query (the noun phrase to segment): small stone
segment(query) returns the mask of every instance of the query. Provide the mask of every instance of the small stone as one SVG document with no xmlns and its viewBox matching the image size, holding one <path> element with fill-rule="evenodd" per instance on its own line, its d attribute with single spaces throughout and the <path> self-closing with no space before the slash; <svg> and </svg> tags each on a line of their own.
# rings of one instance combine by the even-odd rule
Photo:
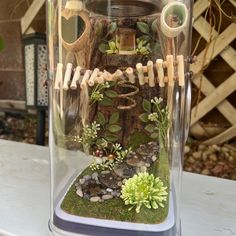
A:
<svg viewBox="0 0 236 236">
<path fill-rule="evenodd" d="M 227 157 L 227 158 L 231 155 L 227 152 L 224 153 L 225 157 Z"/>
<path fill-rule="evenodd" d="M 112 192 L 114 191 L 110 188 L 107 188 L 106 191 L 108 192 Z"/>
<path fill-rule="evenodd" d="M 109 171 L 102 171 L 101 174 L 109 174 L 111 172 Z"/>
<path fill-rule="evenodd" d="M 153 155 L 151 158 L 154 163 L 157 159 L 156 155 Z"/>
<path fill-rule="evenodd" d="M 184 148 L 184 154 L 186 154 L 190 152 L 190 147 L 186 145 Z"/>
<path fill-rule="evenodd" d="M 86 181 L 91 179 L 91 176 L 87 175 L 86 175 L 82 178 Z"/>
<path fill-rule="evenodd" d="M 193 152 L 192 155 L 196 160 L 197 158 L 197 160 L 201 158 L 202 154 L 202 152 L 200 151 L 196 152 Z"/>
<path fill-rule="evenodd" d="M 133 157 L 134 158 L 127 159 L 126 161 L 128 165 L 135 167 L 140 167 L 144 165 L 145 164 L 141 159 Z"/>
<path fill-rule="evenodd" d="M 119 181 L 117 185 L 121 187 L 123 185 L 121 181 Z"/>
<path fill-rule="evenodd" d="M 101 200 L 101 198 L 97 196 L 95 197 L 91 197 L 90 200 L 92 202 L 97 202 Z"/>
<path fill-rule="evenodd" d="M 217 151 L 221 151 L 221 148 L 217 145 L 212 145 L 213 148 Z"/>
<path fill-rule="evenodd" d="M 227 149 L 229 148 L 223 147 L 221 149 L 222 152 L 227 153 L 231 150 Z"/>
<path fill-rule="evenodd" d="M 120 196 L 120 192 L 118 191 L 114 191 L 111 193 L 113 197 L 119 197 Z"/>
<path fill-rule="evenodd" d="M 145 163 L 145 167 L 149 168 L 150 166 L 150 164 L 149 163 Z"/>
<path fill-rule="evenodd" d="M 147 167 L 145 166 L 141 166 L 143 167 L 140 167 L 141 172 L 146 172 L 147 171 Z"/>
<path fill-rule="evenodd" d="M 234 159 L 231 155 L 230 157 L 229 155 L 228 160 L 230 163 L 234 163 Z"/>
<path fill-rule="evenodd" d="M 104 200 L 108 200 L 113 198 L 113 196 L 111 195 L 103 195 L 102 198 Z"/>
<path fill-rule="evenodd" d="M 207 160 L 208 156 L 213 152 L 211 152 L 208 150 L 207 150 L 202 153 L 202 157 L 203 161 Z"/>
<path fill-rule="evenodd" d="M 75 183 L 75 187 L 81 186 L 80 185 L 80 183 Z"/>
<path fill-rule="evenodd" d="M 108 192 L 104 189 L 102 189 L 101 192 L 102 195 L 106 195 L 107 193 Z"/>
<path fill-rule="evenodd" d="M 198 147 L 198 150 L 201 151 L 205 150 L 206 148 L 206 146 L 202 144 L 201 143 Z"/>
<path fill-rule="evenodd" d="M 98 178 L 101 184 L 106 187 L 109 188 L 115 189 L 120 187 L 117 184 L 118 180 L 117 182 L 117 175 L 116 177 L 113 173 L 109 173 L 107 174 L 103 174 L 98 176 Z"/>
<path fill-rule="evenodd" d="M 113 169 L 115 174 L 120 177 L 123 178 L 129 178 L 134 176 L 132 175 L 134 175 L 136 171 L 134 167 L 130 166 L 129 166 L 125 163 L 122 163 L 115 165 L 114 169 Z"/>
<path fill-rule="evenodd" d="M 193 157 L 191 156 L 190 156 L 187 161 L 190 163 L 194 163 L 195 161 Z"/>
<path fill-rule="evenodd" d="M 202 170 L 201 174 L 206 175 L 210 175 L 210 171 L 207 169 L 203 169 L 205 170 Z"/>
<path fill-rule="evenodd" d="M 81 188 L 78 188 L 76 192 L 77 195 L 82 198 L 83 197 L 83 193 Z"/>
<path fill-rule="evenodd" d="M 85 179 L 83 178 L 82 177 L 79 181 L 82 186 L 85 182 Z"/>
<path fill-rule="evenodd" d="M 96 172 L 94 172 L 91 177 L 93 177 L 91 178 L 97 180 L 98 176 L 98 173 Z"/>
<path fill-rule="evenodd" d="M 190 172 L 194 171 L 193 170 L 191 167 L 187 167 L 186 166 L 185 171 Z"/>
<path fill-rule="evenodd" d="M 217 160 L 216 154 L 210 154 L 209 156 L 209 160 L 216 162 Z"/>
<path fill-rule="evenodd" d="M 222 165 L 217 165 L 212 169 L 212 173 L 217 176 L 218 175 L 222 173 L 224 168 L 224 166 Z"/>
<path fill-rule="evenodd" d="M 91 195 L 89 196 L 93 196 L 91 197 L 96 196 L 97 196 L 101 194 L 101 190 L 102 190 L 101 186 L 100 186 L 96 184 L 90 184 L 92 185 L 88 186 L 87 190 L 85 191 Z"/>
</svg>

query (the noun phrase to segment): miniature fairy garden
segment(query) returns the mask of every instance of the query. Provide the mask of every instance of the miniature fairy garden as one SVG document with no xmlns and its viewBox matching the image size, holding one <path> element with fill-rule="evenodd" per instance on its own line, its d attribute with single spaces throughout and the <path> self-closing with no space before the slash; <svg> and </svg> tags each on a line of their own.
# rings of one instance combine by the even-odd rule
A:
<svg viewBox="0 0 236 236">
<path fill-rule="evenodd" d="M 60 119 L 55 119 L 57 124 L 54 128 L 54 132 L 58 132 L 58 127 L 67 127 L 64 131 L 57 134 L 57 144 L 68 149 L 83 151 L 94 160 L 75 180 L 62 201 L 61 208 L 66 212 L 73 215 L 103 219 L 154 224 L 164 221 L 168 214 L 169 202 L 169 167 L 167 134 L 169 126 L 168 116 L 169 112 L 166 102 L 166 90 L 156 86 L 153 61 L 161 57 L 159 40 L 157 34 L 157 22 L 153 20 L 129 20 L 125 19 L 108 21 L 94 18 L 91 22 L 93 32 L 96 36 L 92 40 L 92 50 L 88 55 L 86 62 L 93 71 L 77 68 L 72 77 L 76 77 L 77 74 L 82 75 L 82 79 L 77 83 L 71 82 L 70 86 L 79 90 L 69 91 L 65 95 L 67 100 L 73 102 L 66 107 L 64 114 L 56 107 L 53 108 Z M 147 64 L 145 75 L 143 73 L 143 66 L 141 62 Z M 68 84 L 64 84 L 64 89 L 68 89 Z M 57 78 L 54 86 L 57 90 Z"/>
<path fill-rule="evenodd" d="M 163 106 L 164 102 L 161 98 L 154 97 L 150 102 L 145 98 L 141 104 L 142 111 L 138 117 L 137 123 L 139 130 L 129 130 L 131 135 L 123 137 L 122 133 L 124 132 L 120 125 L 123 118 L 120 114 L 125 112 L 118 110 L 107 115 L 99 111 L 91 125 L 85 125 L 80 136 L 67 136 L 68 140 L 81 144 L 83 150 L 93 157 L 93 163 L 78 177 L 65 197 L 62 205 L 62 209 L 69 213 L 81 216 L 98 218 L 140 222 L 149 223 L 157 223 L 162 221 L 166 218 L 168 211 L 169 175 L 169 162 L 167 154 L 166 139 L 168 124 L 168 113 L 167 108 Z M 101 108 L 110 107 L 100 103 L 110 87 L 106 85 L 105 90 L 92 90 L 90 97 L 90 105 L 94 106 L 94 97 L 100 98 L 96 101 Z M 116 212 L 111 213 L 111 206 L 119 209 L 119 214 Z M 95 97 L 93 93 L 99 91 Z M 136 216 L 139 212 L 140 216 Z M 150 214 L 148 218 L 146 214 Z M 127 125 L 132 125 L 127 122 Z M 115 100 L 116 96 L 112 98 Z"/>
</svg>

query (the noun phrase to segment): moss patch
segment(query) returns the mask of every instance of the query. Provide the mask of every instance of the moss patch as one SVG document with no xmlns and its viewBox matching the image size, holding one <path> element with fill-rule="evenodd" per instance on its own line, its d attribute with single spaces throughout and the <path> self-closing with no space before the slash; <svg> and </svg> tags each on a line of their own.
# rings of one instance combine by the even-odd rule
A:
<svg viewBox="0 0 236 236">
<path fill-rule="evenodd" d="M 129 211 L 129 206 L 124 205 L 123 199 L 117 198 L 112 199 L 102 202 L 91 202 L 87 200 L 80 198 L 76 193 L 76 188 L 74 183 L 66 195 L 62 203 L 61 208 L 66 212 L 73 215 L 103 219 L 132 222 L 152 224 L 156 224 L 164 221 L 168 213 L 169 201 L 165 202 L 165 207 L 163 208 L 159 207 L 158 209 L 150 209 L 142 207 L 139 214 L 136 213 L 135 208 Z M 163 181 L 165 186 L 168 186 L 168 193 L 169 191 L 169 166 L 168 157 L 166 152 L 162 147 L 160 150 L 160 156 L 158 160 L 149 168 L 149 172 L 159 177 Z M 92 174 L 91 168 L 87 168 L 78 178 L 75 183 L 83 176 L 87 174 Z"/>
</svg>

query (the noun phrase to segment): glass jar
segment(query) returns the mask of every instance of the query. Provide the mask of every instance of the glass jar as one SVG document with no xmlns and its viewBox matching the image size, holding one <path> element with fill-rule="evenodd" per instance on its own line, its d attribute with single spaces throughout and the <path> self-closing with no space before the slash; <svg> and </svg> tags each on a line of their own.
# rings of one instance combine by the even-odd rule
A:
<svg viewBox="0 0 236 236">
<path fill-rule="evenodd" d="M 166 236 L 181 235 L 179 209 L 184 144 L 188 130 L 191 93 L 190 88 L 189 56 L 191 40 L 192 16 L 192 1 L 188 0 L 174 1 L 142 0 L 48 0 L 48 36 L 50 91 L 50 139 L 51 173 L 51 217 L 49 225 L 53 235 L 67 236 L 72 235 L 150 235 Z"/>
</svg>

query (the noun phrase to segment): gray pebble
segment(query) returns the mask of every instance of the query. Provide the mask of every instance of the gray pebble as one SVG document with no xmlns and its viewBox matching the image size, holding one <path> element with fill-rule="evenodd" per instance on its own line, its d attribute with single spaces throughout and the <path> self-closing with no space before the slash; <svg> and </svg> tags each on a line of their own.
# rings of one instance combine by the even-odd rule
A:
<svg viewBox="0 0 236 236">
<path fill-rule="evenodd" d="M 147 167 L 145 166 L 141 166 L 140 169 L 141 172 L 146 172 L 147 171 Z"/>
<path fill-rule="evenodd" d="M 113 192 L 113 190 L 109 188 L 107 188 L 106 191 L 109 192 Z"/>
<path fill-rule="evenodd" d="M 113 197 L 119 197 L 121 195 L 120 192 L 116 191 L 114 191 L 111 193 Z"/>
<path fill-rule="evenodd" d="M 82 188 L 78 188 L 76 192 L 77 195 L 82 198 L 83 197 L 83 193 L 81 189 Z"/>
<path fill-rule="evenodd" d="M 146 168 L 147 167 L 150 167 L 150 164 L 149 163 L 145 163 Z"/>
<path fill-rule="evenodd" d="M 92 202 L 97 202 L 101 200 L 101 198 L 97 196 L 95 197 L 91 197 L 90 200 Z"/>
<path fill-rule="evenodd" d="M 154 154 L 152 157 L 152 161 L 154 162 L 158 159 L 157 158 Z"/>
<path fill-rule="evenodd" d="M 86 175 L 82 178 L 86 181 L 86 180 L 90 180 L 91 178 L 91 176 L 87 175 Z"/>
<path fill-rule="evenodd" d="M 83 178 L 79 180 L 81 185 L 83 185 L 84 184 L 86 180 Z"/>
<path fill-rule="evenodd" d="M 96 172 L 94 172 L 91 177 L 93 177 L 91 178 L 97 180 L 98 176 L 98 173 Z"/>
<path fill-rule="evenodd" d="M 102 198 L 104 200 L 108 200 L 113 198 L 113 196 L 111 195 L 103 195 Z"/>
</svg>

